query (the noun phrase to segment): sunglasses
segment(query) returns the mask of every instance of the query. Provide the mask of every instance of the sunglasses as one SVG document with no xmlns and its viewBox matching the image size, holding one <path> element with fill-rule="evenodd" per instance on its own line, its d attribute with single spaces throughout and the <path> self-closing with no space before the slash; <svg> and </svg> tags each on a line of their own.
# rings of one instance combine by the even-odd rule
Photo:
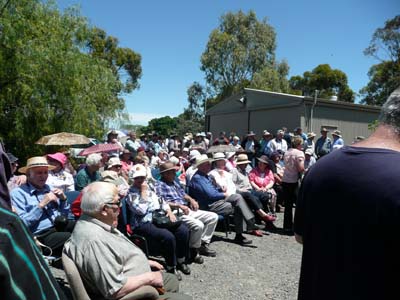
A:
<svg viewBox="0 0 400 300">
<path fill-rule="evenodd" d="M 121 201 L 119 200 L 116 202 L 110 202 L 104 204 L 107 206 L 111 206 L 109 207 L 113 206 L 116 206 L 121 207 Z"/>
</svg>

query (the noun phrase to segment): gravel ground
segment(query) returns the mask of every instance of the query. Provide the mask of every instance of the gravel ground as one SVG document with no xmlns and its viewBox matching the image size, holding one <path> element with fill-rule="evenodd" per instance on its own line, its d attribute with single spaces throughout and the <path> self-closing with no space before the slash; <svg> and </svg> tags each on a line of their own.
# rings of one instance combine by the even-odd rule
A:
<svg viewBox="0 0 400 300">
<path fill-rule="evenodd" d="M 206 257 L 203 265 L 190 264 L 192 272 L 189 276 L 184 275 L 181 284 L 181 291 L 197 300 L 226 299 L 277 300 L 292 300 L 297 299 L 297 292 L 301 255 L 301 246 L 295 241 L 293 236 L 287 236 L 276 233 L 270 233 L 260 237 L 246 235 L 253 240 L 253 245 L 243 247 L 233 243 L 234 233 L 230 234 L 227 240 L 224 232 L 215 232 L 215 238 L 210 247 L 218 252 L 217 257 L 213 258 Z M 63 271 L 52 268 L 53 273 L 60 282 L 65 282 Z M 283 214 L 279 213 L 276 223 L 278 227 L 282 227 Z M 68 295 L 68 288 L 66 284 L 66 292 Z"/>
</svg>

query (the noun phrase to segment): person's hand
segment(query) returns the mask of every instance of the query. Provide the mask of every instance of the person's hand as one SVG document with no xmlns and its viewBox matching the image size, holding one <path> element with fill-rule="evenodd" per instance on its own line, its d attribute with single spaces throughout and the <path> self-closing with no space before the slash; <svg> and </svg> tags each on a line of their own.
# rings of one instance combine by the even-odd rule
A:
<svg viewBox="0 0 400 300">
<path fill-rule="evenodd" d="M 163 264 L 162 266 L 161 264 L 157 262 L 152 260 L 148 260 L 149 264 L 152 269 L 160 270 L 164 270 Z"/>
<path fill-rule="evenodd" d="M 188 215 L 189 213 L 190 212 L 188 207 L 184 205 L 180 205 L 179 208 L 182 209 L 182 210 L 184 214 L 184 215 Z"/>
<path fill-rule="evenodd" d="M 46 194 L 45 195 L 38 205 L 40 208 L 44 208 L 45 206 L 51 202 L 55 202 L 59 199 L 58 198 L 53 192 L 50 192 Z"/>
<path fill-rule="evenodd" d="M 53 190 L 52 189 L 52 193 L 54 193 L 57 197 L 58 198 L 64 201 L 66 200 L 66 196 L 62 190 L 57 188 Z"/>
<path fill-rule="evenodd" d="M 150 285 L 154 287 L 163 287 L 163 280 L 162 275 L 160 271 L 154 271 L 156 272 L 151 272 L 150 279 Z"/>
<path fill-rule="evenodd" d="M 169 218 L 171 222 L 176 222 L 176 220 L 177 220 L 175 215 L 171 212 L 169 214 Z"/>
<path fill-rule="evenodd" d="M 191 202 L 191 207 L 193 211 L 197 211 L 199 209 L 199 205 L 196 200 L 192 199 Z"/>
<path fill-rule="evenodd" d="M 16 176 L 16 180 L 15 182 L 18 186 L 22 185 L 26 183 L 27 179 L 26 175 L 18 175 L 20 176 Z"/>
</svg>

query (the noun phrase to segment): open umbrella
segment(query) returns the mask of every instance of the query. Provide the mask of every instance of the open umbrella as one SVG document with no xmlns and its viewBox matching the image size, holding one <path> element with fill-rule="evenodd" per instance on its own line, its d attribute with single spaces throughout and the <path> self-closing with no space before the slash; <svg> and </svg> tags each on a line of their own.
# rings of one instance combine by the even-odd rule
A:
<svg viewBox="0 0 400 300">
<path fill-rule="evenodd" d="M 211 146 L 207 151 L 207 153 L 226 152 L 235 152 L 238 150 L 232 145 L 226 145 L 222 144 L 224 145 L 219 145 Z"/>
<path fill-rule="evenodd" d="M 98 144 L 91 146 L 81 151 L 78 155 L 81 156 L 86 156 L 93 153 L 105 153 L 113 151 L 121 150 L 120 146 L 117 144 Z"/>
<path fill-rule="evenodd" d="M 63 146 L 81 144 L 88 144 L 90 143 L 90 139 L 83 135 L 65 132 L 61 132 L 59 133 L 58 133 L 41 137 L 36 143 L 37 144 L 49 146 L 52 145 L 56 145 Z"/>
</svg>

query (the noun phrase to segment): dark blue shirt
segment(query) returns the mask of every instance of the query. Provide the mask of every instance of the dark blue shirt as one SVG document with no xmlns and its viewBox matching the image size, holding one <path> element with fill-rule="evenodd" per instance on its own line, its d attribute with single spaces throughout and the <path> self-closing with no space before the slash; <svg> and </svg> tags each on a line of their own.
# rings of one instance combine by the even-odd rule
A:
<svg viewBox="0 0 400 300">
<path fill-rule="evenodd" d="M 209 205 L 216 201 L 226 198 L 225 197 L 224 193 L 220 192 L 213 184 L 211 180 L 208 175 L 197 171 L 193 176 L 189 184 L 189 195 L 193 198 L 197 200 L 201 209 L 208 209 Z"/>
</svg>

